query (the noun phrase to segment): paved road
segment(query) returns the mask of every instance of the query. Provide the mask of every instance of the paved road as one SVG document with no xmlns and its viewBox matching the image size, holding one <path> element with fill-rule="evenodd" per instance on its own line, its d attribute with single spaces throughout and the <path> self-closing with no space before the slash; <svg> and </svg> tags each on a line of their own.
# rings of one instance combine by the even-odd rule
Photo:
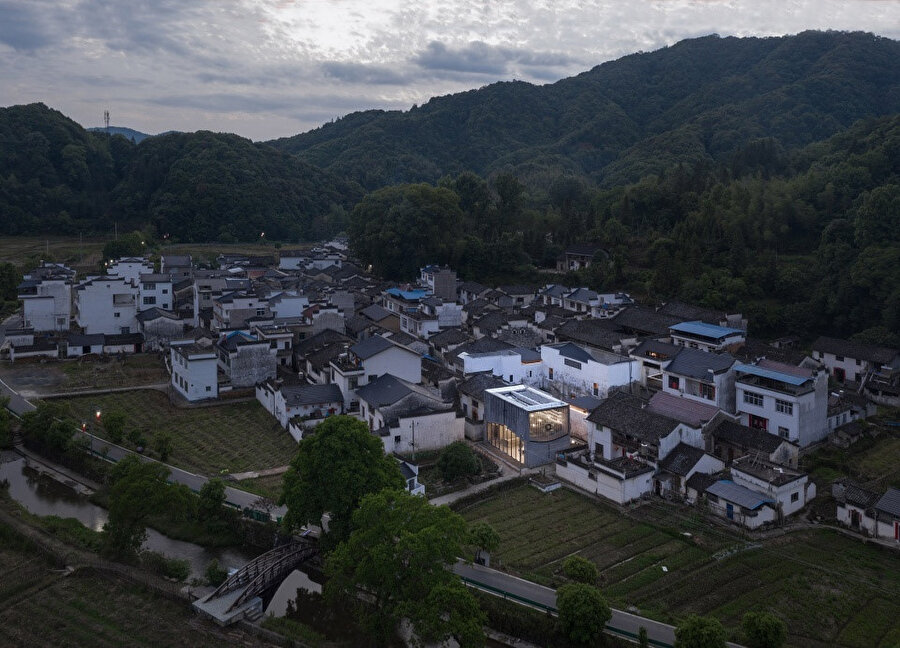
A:
<svg viewBox="0 0 900 648">
<path fill-rule="evenodd" d="M 130 454 L 138 454 L 78 429 L 75 437 L 81 436 L 85 438 L 95 454 L 99 454 L 102 447 L 107 449 L 106 456 L 113 461 L 118 461 Z M 188 486 L 194 491 L 199 491 L 208 480 L 206 477 L 192 473 L 176 467 L 165 464 L 170 470 L 170 481 Z M 257 495 L 226 485 L 226 502 L 241 509 L 248 508 L 259 510 L 255 503 L 261 498 Z M 26 412 L 34 410 L 35 406 L 21 396 L 6 383 L 0 380 L 0 395 L 10 396 L 9 410 L 20 416 Z M 273 507 L 269 514 L 274 519 L 282 517 L 286 514 L 286 507 Z M 140 455 L 136 455 L 146 462 L 156 460 Z"/>
<path fill-rule="evenodd" d="M 556 590 L 483 566 L 459 561 L 454 568 L 455 573 L 467 580 L 473 586 L 483 585 L 485 590 L 498 595 L 497 590 L 513 595 L 512 600 L 524 604 L 528 601 L 535 603 L 540 607 L 556 610 Z M 613 631 L 618 630 L 636 636 L 641 626 L 646 628 L 652 645 L 663 647 L 672 647 L 675 641 L 674 626 L 661 623 L 620 610 L 613 609 L 608 628 Z M 742 648 L 738 644 L 728 643 L 729 648 Z"/>
<path fill-rule="evenodd" d="M 76 436 L 81 436 L 87 440 L 94 454 L 100 454 L 101 449 L 106 449 L 105 456 L 114 461 L 118 461 L 130 454 L 135 454 L 145 461 L 156 461 L 156 460 L 136 453 L 89 433 L 78 430 Z M 171 470 L 169 480 L 174 483 L 184 484 L 194 491 L 199 491 L 208 480 L 207 478 L 164 463 Z M 227 503 L 242 509 L 247 508 L 258 509 L 255 505 L 260 498 L 258 495 L 228 486 L 226 486 L 225 494 Z M 274 520 L 286 514 L 286 507 L 276 507 L 269 512 Z"/>
</svg>

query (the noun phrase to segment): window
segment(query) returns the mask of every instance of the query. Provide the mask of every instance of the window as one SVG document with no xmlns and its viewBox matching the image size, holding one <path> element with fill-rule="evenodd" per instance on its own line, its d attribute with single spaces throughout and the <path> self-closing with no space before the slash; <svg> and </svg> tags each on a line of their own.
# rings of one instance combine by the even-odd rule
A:
<svg viewBox="0 0 900 648">
<path fill-rule="evenodd" d="M 676 376 L 669 376 L 668 384 L 670 389 L 677 390 L 680 388 L 680 379 Z"/>
<path fill-rule="evenodd" d="M 261 317 L 265 315 L 265 309 L 263 308 L 260 308 L 256 309 L 256 316 L 257 316 Z"/>
<path fill-rule="evenodd" d="M 764 399 L 763 395 L 756 393 L 748 391 L 743 391 L 743 399 L 744 403 L 760 407 L 762 407 L 764 403 Z"/>
<path fill-rule="evenodd" d="M 703 398 L 707 400 L 715 401 L 716 395 L 716 389 L 714 385 L 710 385 L 705 383 L 699 383 L 699 395 Z"/>
<path fill-rule="evenodd" d="M 859 366 L 861 365 L 861 361 L 860 359 L 856 359 L 855 362 L 857 366 Z"/>
<path fill-rule="evenodd" d="M 149 282 L 144 284 L 144 289 L 149 290 L 155 290 L 156 286 L 156 284 L 152 282 Z"/>
<path fill-rule="evenodd" d="M 401 441 L 401 435 L 395 435 L 394 438 L 394 442 L 396 443 L 400 443 Z"/>
<path fill-rule="evenodd" d="M 164 288 L 163 290 L 162 288 L 162 293 L 163 295 L 167 295 L 169 291 L 167 291 L 169 290 Z"/>
<path fill-rule="evenodd" d="M 783 414 L 792 415 L 793 411 L 793 404 L 790 402 L 776 399 L 776 411 Z"/>
<path fill-rule="evenodd" d="M 781 438 L 785 438 L 785 439 L 789 438 L 789 432 L 788 428 L 779 425 L 778 429 L 778 433 Z"/>
<path fill-rule="evenodd" d="M 689 347 L 692 349 L 699 349 L 699 347 L 697 343 L 695 342 L 690 342 Z"/>
<path fill-rule="evenodd" d="M 604 455 L 604 448 L 603 444 L 599 443 L 595 443 L 595 449 L 594 453 L 596 457 L 601 457 L 601 459 Z"/>
<path fill-rule="evenodd" d="M 599 394 L 599 387 L 598 383 L 593 383 L 592 388 L 592 393 L 596 398 Z"/>
<path fill-rule="evenodd" d="M 211 386 L 206 386 L 205 388 L 206 392 L 211 392 Z"/>
<path fill-rule="evenodd" d="M 795 492 L 791 494 L 791 502 L 794 503 L 798 502 L 799 498 L 799 492 Z"/>
<path fill-rule="evenodd" d="M 511 383 L 514 382 L 514 378 L 513 374 L 510 374 L 509 378 L 509 382 Z"/>
<path fill-rule="evenodd" d="M 156 302 L 156 298 L 153 296 L 145 296 L 143 299 L 143 304 L 146 305 L 154 305 Z"/>
<path fill-rule="evenodd" d="M 564 364 L 568 366 L 579 370 L 582 368 L 582 364 L 579 362 L 572 360 L 568 359 L 564 359 Z"/>
<path fill-rule="evenodd" d="M 121 313 L 119 312 L 115 312 L 114 315 L 115 318 L 119 318 L 121 315 Z"/>
<path fill-rule="evenodd" d="M 550 380 L 552 380 L 554 377 L 554 371 L 552 367 L 550 368 L 548 368 L 548 375 Z"/>
</svg>

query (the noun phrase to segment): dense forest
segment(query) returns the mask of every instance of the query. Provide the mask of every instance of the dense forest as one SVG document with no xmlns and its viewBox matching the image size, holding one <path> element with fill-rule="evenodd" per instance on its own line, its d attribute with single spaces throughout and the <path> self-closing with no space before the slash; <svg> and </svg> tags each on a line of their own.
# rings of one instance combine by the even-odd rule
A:
<svg viewBox="0 0 900 648">
<path fill-rule="evenodd" d="M 451 263 L 465 278 L 543 282 L 555 278 L 540 274 L 534 265 L 551 265 L 568 240 L 598 241 L 604 248 L 593 267 L 561 278 L 570 285 L 588 285 L 599 290 L 626 289 L 656 302 L 675 297 L 721 309 L 738 309 L 749 315 L 757 334 L 863 334 L 862 339 L 895 344 L 900 325 L 900 115 L 862 121 L 831 139 L 788 153 L 772 138 L 749 143 L 723 164 L 681 164 L 628 185 L 608 189 L 595 187 L 574 176 L 558 178 L 547 192 L 530 191 L 513 175 L 497 174 L 487 181 L 469 172 L 442 179 L 437 186 L 420 183 L 388 187 L 368 194 L 351 213 L 351 241 L 357 253 L 387 277 L 408 280 L 426 262 Z"/>
<path fill-rule="evenodd" d="M 862 118 L 900 112 L 900 42 L 863 33 L 807 32 L 794 36 L 766 38 L 720 38 L 716 36 L 687 40 L 651 53 L 633 54 L 547 86 L 536 86 L 522 82 L 498 83 L 473 91 L 435 98 L 409 111 L 373 111 L 355 113 L 310 132 L 272 142 L 276 146 L 344 177 L 352 178 L 370 190 L 402 182 L 435 182 L 444 175 L 470 171 L 483 175 L 511 172 L 527 184 L 546 186 L 559 174 L 572 173 L 604 186 L 621 185 L 670 168 L 674 164 L 725 160 L 753 140 L 772 136 L 789 150 L 829 137 Z"/>
<path fill-rule="evenodd" d="M 675 297 L 721 309 L 742 309 L 761 335 L 828 333 L 897 345 L 900 316 L 900 43 L 869 34 L 809 32 L 782 38 L 701 38 L 604 64 L 575 77 L 541 87 L 515 81 L 436 99 L 406 112 L 371 111 L 353 114 L 305 134 L 264 144 L 211 132 L 163 134 L 136 144 L 121 136 L 89 132 L 43 104 L 0 109 L 0 234 L 108 233 L 113 223 L 181 241 L 242 240 L 312 240 L 348 230 L 355 253 L 386 277 L 410 280 L 423 262 L 449 262 L 466 278 L 488 282 L 564 282 L 602 289 L 623 289 L 654 302 Z M 547 274 L 566 245 L 593 241 L 603 248 L 593 268 L 573 276 Z"/>
<path fill-rule="evenodd" d="M 364 193 L 356 183 L 343 180 L 277 149 L 233 135 L 208 132 L 171 133 L 149 138 L 137 144 L 120 135 L 86 131 L 75 122 L 39 103 L 0 109 L 0 234 L 85 234 L 108 233 L 116 222 L 121 230 L 151 227 L 162 237 L 184 241 L 225 241 L 257 239 L 263 231 L 271 238 L 292 241 L 330 236 L 346 227 L 346 213 Z"/>
</svg>

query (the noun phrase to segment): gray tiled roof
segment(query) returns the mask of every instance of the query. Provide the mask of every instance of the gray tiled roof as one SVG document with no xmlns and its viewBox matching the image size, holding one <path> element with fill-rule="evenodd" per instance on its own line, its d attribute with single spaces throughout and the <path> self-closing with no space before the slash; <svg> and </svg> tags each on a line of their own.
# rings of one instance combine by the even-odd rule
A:
<svg viewBox="0 0 900 648">
<path fill-rule="evenodd" d="M 900 351 L 890 348 L 822 336 L 815 341 L 812 346 L 813 350 L 831 354 L 883 364 L 890 363 Z"/>
<path fill-rule="evenodd" d="M 482 401 L 484 400 L 484 390 L 507 386 L 506 382 L 489 372 L 481 372 L 473 375 L 459 385 L 458 390 L 459 392 L 470 396 Z"/>
<path fill-rule="evenodd" d="M 667 454 L 665 458 L 661 460 L 659 465 L 660 469 L 679 475 L 683 476 L 687 475 L 694 466 L 698 463 L 705 453 L 702 449 L 691 446 L 684 443 L 679 443 L 676 447 Z"/>
<path fill-rule="evenodd" d="M 282 393 L 288 406 L 307 405 L 312 405 L 343 402 L 343 396 L 339 387 L 335 384 L 306 384 L 304 385 L 286 385 L 281 388 Z"/>
<path fill-rule="evenodd" d="M 360 311 L 360 314 L 368 318 L 373 321 L 378 322 L 393 314 L 383 307 L 377 304 L 373 304 Z"/>
<path fill-rule="evenodd" d="M 679 425 L 678 421 L 652 412 L 640 406 L 641 400 L 622 392 L 614 392 L 588 416 L 588 420 L 598 425 L 604 425 L 612 430 L 641 440 L 655 442 L 667 435 Z"/>
<path fill-rule="evenodd" d="M 874 508 L 878 511 L 899 519 L 900 519 L 900 489 L 894 488 L 889 488 L 887 492 L 875 503 Z"/>
<path fill-rule="evenodd" d="M 703 351 L 698 349 L 684 348 L 667 367 L 666 371 L 683 376 L 710 381 L 710 371 L 717 373 L 728 370 L 736 361 L 731 355 L 726 353 L 720 354 Z"/>
<path fill-rule="evenodd" d="M 376 335 L 354 345 L 350 349 L 355 355 L 364 360 L 374 356 L 390 348 L 395 346 L 391 341 L 384 337 Z"/>
<path fill-rule="evenodd" d="M 371 406 L 378 408 L 394 404 L 413 392 L 413 390 L 402 380 L 390 374 L 384 374 L 373 381 L 362 387 L 357 390 L 357 396 Z"/>
<path fill-rule="evenodd" d="M 723 420 L 710 432 L 714 439 L 751 450 L 758 450 L 770 454 L 776 451 L 786 440 L 764 430 L 753 428 L 728 420 Z"/>
</svg>

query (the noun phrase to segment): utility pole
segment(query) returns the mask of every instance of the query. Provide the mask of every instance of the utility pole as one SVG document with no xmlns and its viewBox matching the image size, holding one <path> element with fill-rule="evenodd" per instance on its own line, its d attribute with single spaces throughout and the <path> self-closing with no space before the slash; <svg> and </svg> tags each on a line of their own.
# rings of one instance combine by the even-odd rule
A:
<svg viewBox="0 0 900 648">
<path fill-rule="evenodd" d="M 411 443 L 412 449 L 412 461 L 415 462 L 415 449 L 416 445 L 415 440 L 415 420 L 411 420 L 412 439 Z"/>
</svg>

